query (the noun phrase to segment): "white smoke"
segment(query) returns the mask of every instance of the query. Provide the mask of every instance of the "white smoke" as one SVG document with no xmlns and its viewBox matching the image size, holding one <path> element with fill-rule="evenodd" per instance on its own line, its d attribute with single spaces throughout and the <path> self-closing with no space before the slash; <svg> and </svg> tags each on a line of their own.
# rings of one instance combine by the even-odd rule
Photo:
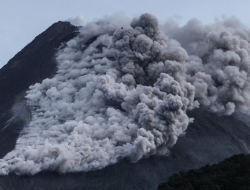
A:
<svg viewBox="0 0 250 190">
<path fill-rule="evenodd" d="M 80 27 L 78 26 L 84 26 L 88 23 L 91 22 L 90 19 L 87 18 L 81 15 L 77 16 L 78 17 L 68 19 L 67 21 L 71 23 L 72 25 Z"/>
<path fill-rule="evenodd" d="M 176 41 L 170 40 L 160 31 L 157 19 L 149 14 L 144 14 L 131 22 L 131 28 L 109 20 L 87 23 L 80 31 L 79 36 L 67 42 L 67 46 L 59 51 L 57 56 L 58 70 L 54 78 L 50 79 L 45 79 L 42 83 L 31 86 L 27 94 L 28 103 L 32 110 L 32 121 L 23 131 L 17 141 L 15 149 L 6 155 L 0 162 L 0 174 L 4 175 L 13 172 L 20 174 L 34 174 L 43 170 L 55 170 L 61 172 L 67 172 L 86 171 L 99 169 L 125 158 L 135 162 L 142 158 L 155 154 L 168 154 L 170 149 L 176 142 L 179 135 L 183 134 L 191 120 L 186 116 L 186 110 L 193 107 L 194 87 L 185 80 L 185 61 L 188 57 L 187 53 Z"/>
</svg>

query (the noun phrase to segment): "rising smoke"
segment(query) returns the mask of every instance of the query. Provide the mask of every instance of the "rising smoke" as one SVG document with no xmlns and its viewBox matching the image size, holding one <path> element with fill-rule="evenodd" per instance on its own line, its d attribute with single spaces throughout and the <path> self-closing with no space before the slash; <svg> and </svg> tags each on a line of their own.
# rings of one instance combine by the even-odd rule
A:
<svg viewBox="0 0 250 190">
<path fill-rule="evenodd" d="M 0 162 L 0 174 L 5 175 L 12 171 L 21 174 L 34 174 L 43 170 L 55 170 L 63 173 L 67 172 L 86 171 L 99 169 L 115 163 L 122 159 L 129 159 L 132 163 L 154 154 L 167 155 L 172 147 L 177 141 L 178 137 L 184 133 L 192 119 L 187 116 L 186 111 L 198 106 L 203 107 L 222 114 L 231 114 L 236 111 L 247 112 L 250 101 L 248 97 L 250 64 L 249 59 L 250 48 L 249 44 L 250 32 L 245 26 L 235 19 L 229 19 L 210 25 L 204 26 L 198 20 L 193 20 L 181 27 L 171 21 L 162 26 L 164 33 L 160 29 L 158 21 L 155 17 L 149 14 L 144 14 L 137 18 L 133 19 L 129 26 L 125 21 L 121 22 L 108 18 L 95 22 L 90 22 L 81 28 L 78 36 L 66 43 L 66 47 L 60 48 L 57 55 L 58 69 L 57 74 L 51 79 L 45 79 L 42 83 L 31 86 L 27 93 L 27 102 L 32 112 L 32 121 L 21 133 L 14 150 L 7 154 Z M 166 33 L 171 39 L 167 39 Z"/>
<path fill-rule="evenodd" d="M 187 50 L 189 57 L 186 62 L 186 80 L 195 86 L 195 98 L 202 106 L 219 113 L 229 115 L 236 111 L 237 111 L 249 114 L 250 100 L 250 30 L 237 19 L 233 17 L 231 17 L 211 25 L 204 25 L 199 21 L 195 19 L 191 20 L 185 25 L 181 27 L 171 20 L 165 24 L 164 29 L 168 36 L 177 40 Z"/>
</svg>

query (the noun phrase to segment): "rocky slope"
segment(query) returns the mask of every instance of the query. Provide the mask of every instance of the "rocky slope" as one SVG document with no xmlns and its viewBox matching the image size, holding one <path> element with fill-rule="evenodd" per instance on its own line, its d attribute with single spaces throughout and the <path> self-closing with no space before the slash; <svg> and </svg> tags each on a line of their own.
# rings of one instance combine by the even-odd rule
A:
<svg viewBox="0 0 250 190">
<path fill-rule="evenodd" d="M 13 57 L 4 67 L 0 69 L 0 140 L 0 158 L 1 158 L 14 147 L 17 136 L 24 124 L 23 117 L 27 118 L 29 115 L 22 101 L 26 91 L 30 85 L 41 81 L 45 78 L 52 77 L 56 70 L 55 55 L 57 49 L 62 43 L 67 41 L 76 35 L 77 28 L 66 22 L 57 22 L 51 26 L 44 32 L 39 35 L 29 44 Z"/>
<path fill-rule="evenodd" d="M 19 176 L 12 174 L 6 176 L 0 177 L 0 190 L 28 189 L 44 189 L 48 190 L 53 189 L 105 189 L 109 190 L 116 189 L 132 190 L 151 189 L 157 189 L 158 184 L 166 180 L 169 175 L 180 170 L 186 170 L 200 167 L 206 164 L 216 163 L 235 154 L 248 153 L 250 144 L 249 140 L 250 131 L 249 127 L 233 116 L 219 116 L 205 110 L 197 109 L 188 113 L 189 116 L 195 118 L 194 122 L 188 128 L 186 135 L 180 138 L 175 146 L 173 147 L 171 155 L 164 157 L 158 157 L 156 156 L 141 160 L 136 163 L 130 163 L 125 160 L 117 164 L 108 167 L 102 170 L 83 173 L 68 174 L 62 175 L 51 172 L 46 172 L 31 176 Z M 8 152 L 13 149 L 19 133 L 25 125 L 25 121 L 29 120 L 29 111 L 26 106 L 24 96 L 26 91 L 30 85 L 52 76 L 56 70 L 55 54 L 58 47 L 73 37 L 77 34 L 77 28 L 66 22 L 57 22 L 37 37 L 5 65 L 0 71 L 0 155 L 0 159 Z"/>
</svg>

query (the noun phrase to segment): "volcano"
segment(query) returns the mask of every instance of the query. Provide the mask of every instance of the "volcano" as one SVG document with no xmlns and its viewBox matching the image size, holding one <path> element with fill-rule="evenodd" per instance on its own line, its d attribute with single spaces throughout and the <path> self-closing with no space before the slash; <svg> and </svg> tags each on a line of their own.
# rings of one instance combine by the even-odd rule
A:
<svg viewBox="0 0 250 190">
<path fill-rule="evenodd" d="M 177 171 L 198 168 L 204 165 L 217 163 L 235 154 L 244 153 L 248 155 L 250 143 L 249 141 L 250 129 L 247 124 L 240 120 L 234 115 L 224 115 L 215 113 L 205 108 L 195 108 L 186 112 L 189 118 L 194 118 L 193 122 L 189 124 L 187 130 L 179 136 L 177 143 L 171 148 L 169 153 L 164 156 L 155 154 L 155 155 L 146 156 L 136 162 L 132 162 L 127 158 L 122 159 L 115 163 L 101 169 L 90 171 L 80 171 L 59 173 L 56 171 L 44 171 L 31 175 L 18 175 L 18 169 L 14 172 L 10 172 L 8 175 L 0 176 L 0 190 L 23 189 L 45 189 L 49 190 L 60 189 L 99 189 L 108 190 L 117 189 L 132 190 L 143 189 L 147 190 L 156 189 L 160 182 L 166 181 L 167 177 Z M 58 69 L 58 65 L 56 60 L 58 49 L 64 48 L 70 40 L 74 39 L 80 32 L 81 28 L 73 26 L 68 22 L 57 22 L 51 26 L 45 31 L 39 35 L 29 44 L 13 57 L 4 67 L 0 69 L 0 154 L 0 158 L 4 158 L 10 152 L 15 148 L 17 140 L 25 132 L 25 128 L 33 117 L 32 112 L 27 104 L 26 93 L 31 85 L 42 82 L 45 78 L 54 78 Z M 113 106 L 113 101 L 109 104 Z M 138 82 L 142 79 L 137 78 Z"/>
</svg>

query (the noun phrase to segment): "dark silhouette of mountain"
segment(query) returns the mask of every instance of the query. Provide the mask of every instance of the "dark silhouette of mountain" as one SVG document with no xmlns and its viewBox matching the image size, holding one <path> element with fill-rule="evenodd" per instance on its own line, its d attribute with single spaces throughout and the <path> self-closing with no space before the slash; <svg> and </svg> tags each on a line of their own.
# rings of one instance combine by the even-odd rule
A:
<svg viewBox="0 0 250 190">
<path fill-rule="evenodd" d="M 235 154 L 245 153 L 249 153 L 249 144 L 250 128 L 245 124 L 233 116 L 219 116 L 206 110 L 196 109 L 188 113 L 189 116 L 195 118 L 194 122 L 188 127 L 186 135 L 179 138 L 177 143 L 173 148 L 169 156 L 163 157 L 153 156 L 147 159 L 143 159 L 136 163 L 130 163 L 124 160 L 119 163 L 97 171 L 76 173 L 60 174 L 53 172 L 45 172 L 39 173 L 33 176 L 18 176 L 14 174 L 0 177 L 0 190 L 18 190 L 22 189 L 29 190 L 37 189 L 35 190 L 75 189 L 90 190 L 94 189 L 113 190 L 119 189 L 124 190 L 149 190 L 156 189 L 159 183 L 166 181 L 167 177 L 176 172 L 200 167 L 207 164 L 213 164 L 218 162 Z M 25 103 L 25 93 L 29 86 L 46 78 L 51 77 L 55 74 L 56 70 L 55 54 L 58 47 L 76 35 L 78 28 L 66 22 L 59 22 L 54 24 L 44 32 L 37 37 L 5 65 L 0 71 L 0 158 L 13 149 L 19 133 L 25 125 L 25 121 L 29 120 L 29 111 Z"/>
</svg>

